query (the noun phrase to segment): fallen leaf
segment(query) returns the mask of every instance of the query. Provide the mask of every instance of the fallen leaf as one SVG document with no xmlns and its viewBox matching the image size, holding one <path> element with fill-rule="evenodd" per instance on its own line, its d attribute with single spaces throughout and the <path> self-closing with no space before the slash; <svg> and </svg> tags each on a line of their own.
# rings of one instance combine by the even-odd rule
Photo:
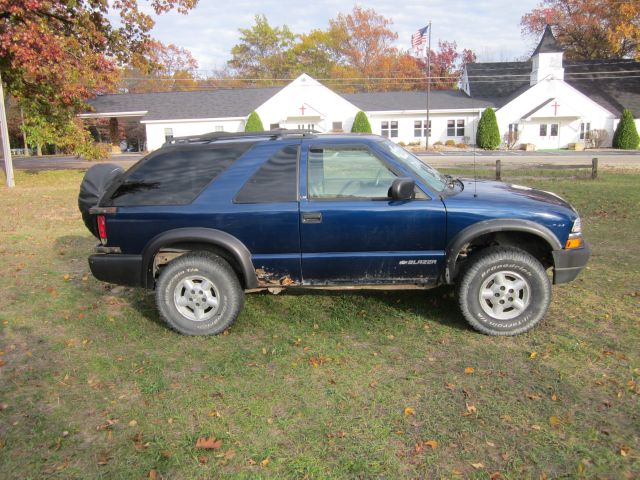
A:
<svg viewBox="0 0 640 480">
<path fill-rule="evenodd" d="M 445 388 L 452 391 L 455 390 L 455 385 L 450 383 L 447 383 L 445 386 Z"/>
<path fill-rule="evenodd" d="M 621 446 L 620 449 L 620 455 L 624 457 L 625 457 L 629 454 L 630 450 L 630 448 L 626 446 Z"/>
<path fill-rule="evenodd" d="M 495 447 L 495 444 L 493 442 L 487 441 L 486 440 L 486 444 L 491 447 Z"/>
<path fill-rule="evenodd" d="M 198 458 L 199 463 L 203 465 L 207 463 L 208 459 L 206 456 L 202 455 L 201 454 Z"/>
<path fill-rule="evenodd" d="M 537 356 L 538 355 L 536 351 L 532 351 L 530 354 L 530 359 L 535 359 Z"/>
<path fill-rule="evenodd" d="M 64 274 L 63 277 L 63 279 L 65 282 L 70 280 L 70 275 L 68 274 Z"/>
<path fill-rule="evenodd" d="M 228 460 L 232 459 L 234 458 L 236 454 L 235 450 L 231 449 L 224 453 L 224 458 Z"/>
<path fill-rule="evenodd" d="M 534 424 L 530 426 L 532 427 L 531 428 L 535 430 L 539 430 L 537 431 L 541 430 L 541 427 L 538 425 Z"/>
<path fill-rule="evenodd" d="M 557 401 L 558 399 L 557 395 L 554 393 L 553 395 L 552 393 L 551 400 L 553 401 Z"/>
<path fill-rule="evenodd" d="M 415 415 L 415 412 L 413 408 L 411 407 L 406 407 L 404 410 L 404 414 L 407 415 Z"/>
<path fill-rule="evenodd" d="M 468 375 L 473 374 L 475 370 L 473 367 L 467 367 L 464 369 L 464 373 Z"/>
<path fill-rule="evenodd" d="M 133 427 L 137 426 L 137 422 L 136 420 L 132 420 L 128 423 L 129 427 Z"/>
<path fill-rule="evenodd" d="M 467 410 L 466 415 L 469 415 L 477 413 L 477 408 L 473 405 L 467 405 L 466 408 Z"/>
<path fill-rule="evenodd" d="M 558 427 L 561 423 L 560 419 L 556 416 L 550 416 L 549 418 L 549 422 L 552 427 Z"/>
<path fill-rule="evenodd" d="M 477 463 L 471 463 L 471 466 L 476 469 L 480 469 L 485 468 L 484 464 L 479 462 Z"/>
<path fill-rule="evenodd" d="M 157 480 L 157 470 L 155 469 L 151 469 L 148 474 L 148 479 L 151 480 Z"/>
<path fill-rule="evenodd" d="M 220 413 L 218 411 L 214 409 L 215 410 L 210 411 L 208 414 L 209 417 L 220 417 Z"/>
<path fill-rule="evenodd" d="M 101 452 L 99 456 L 97 464 L 100 465 L 107 465 L 109 460 L 108 454 L 105 452 Z"/>
<path fill-rule="evenodd" d="M 425 442 L 422 443 L 426 446 L 432 447 L 430 448 L 434 450 L 438 447 L 438 442 L 435 440 L 429 440 Z"/>
<path fill-rule="evenodd" d="M 495 472 L 490 475 L 490 480 L 497 480 L 502 477 L 500 473 L 499 472 Z"/>
<path fill-rule="evenodd" d="M 205 438 L 207 437 L 201 437 L 197 439 L 195 447 L 203 449 L 218 449 L 222 446 L 223 440 L 217 440 L 213 437 Z"/>
<path fill-rule="evenodd" d="M 260 462 L 261 467 L 266 467 L 268 466 L 270 462 L 270 458 L 268 457 L 264 459 Z"/>
</svg>

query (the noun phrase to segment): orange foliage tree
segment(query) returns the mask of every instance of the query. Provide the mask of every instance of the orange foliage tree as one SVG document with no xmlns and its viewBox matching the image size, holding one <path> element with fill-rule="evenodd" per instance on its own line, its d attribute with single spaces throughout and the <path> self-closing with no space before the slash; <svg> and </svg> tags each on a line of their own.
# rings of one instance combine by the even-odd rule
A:
<svg viewBox="0 0 640 480">
<path fill-rule="evenodd" d="M 539 38 L 546 24 L 551 25 L 556 38 L 565 49 L 565 56 L 570 59 L 640 58 L 638 46 L 640 42 L 640 2 L 636 0 L 544 0 L 539 6 L 526 14 L 520 19 L 523 34 Z"/>
</svg>

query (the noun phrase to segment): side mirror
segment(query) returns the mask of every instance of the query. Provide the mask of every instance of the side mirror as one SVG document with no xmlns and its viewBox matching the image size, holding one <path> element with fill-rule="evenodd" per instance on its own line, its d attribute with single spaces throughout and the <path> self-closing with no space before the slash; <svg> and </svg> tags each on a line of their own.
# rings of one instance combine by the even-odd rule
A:
<svg viewBox="0 0 640 480">
<path fill-rule="evenodd" d="M 394 180 L 390 188 L 389 189 L 388 196 L 394 200 L 412 200 L 415 196 L 415 181 L 411 178 L 406 177 L 402 177 Z"/>
</svg>

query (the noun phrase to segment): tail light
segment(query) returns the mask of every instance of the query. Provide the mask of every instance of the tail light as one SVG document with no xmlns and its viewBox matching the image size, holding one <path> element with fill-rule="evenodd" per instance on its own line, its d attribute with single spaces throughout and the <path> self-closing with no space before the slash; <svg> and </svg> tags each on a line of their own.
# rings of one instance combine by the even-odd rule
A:
<svg viewBox="0 0 640 480">
<path fill-rule="evenodd" d="M 98 215 L 97 218 L 97 222 L 99 238 L 102 244 L 106 246 L 107 240 L 107 233 L 105 216 L 103 215 Z"/>
</svg>

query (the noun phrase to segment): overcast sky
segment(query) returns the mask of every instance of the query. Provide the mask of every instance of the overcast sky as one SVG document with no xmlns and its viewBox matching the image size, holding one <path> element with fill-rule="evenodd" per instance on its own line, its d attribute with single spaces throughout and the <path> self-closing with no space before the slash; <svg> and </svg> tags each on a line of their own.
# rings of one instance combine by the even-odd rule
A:
<svg viewBox="0 0 640 480">
<path fill-rule="evenodd" d="M 437 46 L 437 40 L 456 41 L 460 49 L 469 48 L 475 51 L 480 61 L 505 61 L 530 54 L 535 46 L 535 41 L 521 36 L 519 23 L 521 16 L 537 5 L 541 0 L 416 0 L 394 1 L 375 0 L 358 4 L 365 8 L 373 8 L 379 13 L 393 21 L 392 29 L 398 33 L 397 47 L 409 49 L 411 34 L 431 21 L 433 26 L 432 46 Z M 349 13 L 355 3 L 336 0 L 297 1 L 285 0 L 274 1 L 236 0 L 225 2 L 210 0 L 200 0 L 199 5 L 187 15 L 181 15 L 173 12 L 157 17 L 153 35 L 164 43 L 172 43 L 190 50 L 199 62 L 200 69 L 209 70 L 224 67 L 230 58 L 230 50 L 239 40 L 239 29 L 253 26 L 255 14 L 265 14 L 271 26 L 287 25 L 295 33 L 304 33 L 316 28 L 326 29 L 329 19 L 336 17 L 338 13 Z"/>
</svg>

